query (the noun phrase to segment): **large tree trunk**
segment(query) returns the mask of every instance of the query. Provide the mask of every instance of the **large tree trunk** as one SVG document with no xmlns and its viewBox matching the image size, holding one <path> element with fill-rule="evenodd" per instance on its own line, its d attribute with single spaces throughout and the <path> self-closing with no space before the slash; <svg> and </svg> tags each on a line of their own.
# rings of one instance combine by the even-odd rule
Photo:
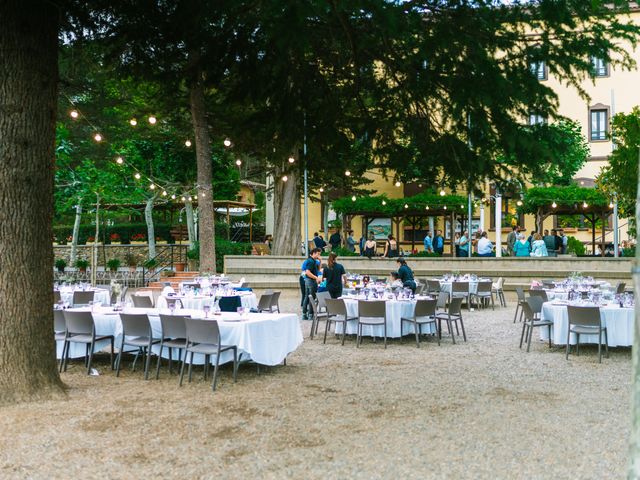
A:
<svg viewBox="0 0 640 480">
<path fill-rule="evenodd" d="M 632 393 L 632 425 L 630 439 L 630 458 L 628 474 L 627 478 L 632 479 L 640 478 L 640 303 L 638 300 L 638 292 L 640 292 L 640 246 L 637 245 L 638 235 L 636 229 L 636 246 L 635 263 L 633 271 L 634 291 L 636 296 L 635 309 L 634 341 L 632 349 L 632 374 L 633 378 Z M 639 170 L 636 206 L 636 228 L 640 227 L 640 191 L 640 172 Z M 640 150 L 639 152 L 639 163 L 640 161 Z"/>
<path fill-rule="evenodd" d="M 197 239 L 195 232 L 194 215 L 193 207 L 191 202 L 185 202 L 186 224 L 187 224 L 188 240 L 191 249 L 193 247 L 194 243 Z"/>
<path fill-rule="evenodd" d="M 300 255 L 300 247 L 302 239 L 301 230 L 301 212 L 300 197 L 298 189 L 298 174 L 294 170 L 286 174 L 288 178 L 286 182 L 282 180 L 282 174 L 276 174 L 274 181 L 274 238 L 272 252 L 273 255 Z"/>
<path fill-rule="evenodd" d="M 59 14 L 55 3 L 10 0 L 0 2 L 2 25 L 0 32 L 0 63 L 2 70 L 0 77 L 0 243 L 2 250 L 0 257 L 0 382 L 0 405 L 62 395 L 64 390 L 56 368 L 52 312 L 53 254 L 51 241 L 52 235 L 54 154 L 57 87 L 57 26 Z"/>
<path fill-rule="evenodd" d="M 197 167 L 199 222 L 198 226 L 200 246 L 200 271 L 204 273 L 216 273 L 215 240 L 215 229 L 212 186 L 212 168 L 210 140 L 206 115 L 205 95 L 202 72 L 198 71 L 196 77 L 190 86 L 190 102 L 193 126 L 194 126 Z"/>
<path fill-rule="evenodd" d="M 155 233 L 152 213 L 154 204 L 155 196 L 147 199 L 145 207 L 145 220 L 147 227 L 148 249 L 148 258 L 151 259 L 156 256 L 156 250 Z"/>
<path fill-rule="evenodd" d="M 74 266 L 77 259 L 77 252 L 79 232 L 80 225 L 81 221 L 82 211 L 82 206 L 79 199 L 78 203 L 75 208 L 76 210 L 74 225 L 72 235 L 72 240 L 70 258 L 70 265 Z"/>
</svg>

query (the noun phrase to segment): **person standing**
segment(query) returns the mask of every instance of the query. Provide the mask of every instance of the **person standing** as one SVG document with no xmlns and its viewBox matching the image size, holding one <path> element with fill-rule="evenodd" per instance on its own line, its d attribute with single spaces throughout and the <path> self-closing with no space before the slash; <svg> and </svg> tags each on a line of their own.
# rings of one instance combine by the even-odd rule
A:
<svg viewBox="0 0 640 480">
<path fill-rule="evenodd" d="M 355 252 L 355 248 L 356 242 L 353 236 L 353 230 L 348 230 L 348 235 L 346 241 L 347 250 L 351 252 Z"/>
<path fill-rule="evenodd" d="M 562 253 L 562 238 L 558 235 L 558 231 L 554 229 L 552 231 L 552 236 L 554 237 L 555 245 L 554 243 L 555 256 Z"/>
<path fill-rule="evenodd" d="M 544 229 L 544 235 L 542 239 L 544 241 L 546 249 L 548 254 L 547 256 L 556 256 L 555 253 L 556 243 L 555 238 L 554 236 L 549 234 L 549 230 Z"/>
<path fill-rule="evenodd" d="M 329 243 L 331 246 L 331 250 L 335 250 L 340 247 L 342 243 L 342 239 L 340 234 L 339 229 L 336 229 L 329 239 Z"/>
<path fill-rule="evenodd" d="M 430 232 L 431 231 L 427 230 L 426 235 L 423 242 L 424 244 L 424 251 L 429 253 L 433 253 L 433 244 Z"/>
<path fill-rule="evenodd" d="M 509 256 L 514 256 L 514 248 L 516 241 L 517 240 L 519 236 L 518 227 L 516 226 L 512 226 L 512 230 L 507 236 L 507 251 Z"/>
<path fill-rule="evenodd" d="M 436 230 L 436 235 L 433 240 L 433 250 L 440 255 L 443 255 L 444 249 L 444 239 L 442 235 L 442 231 L 440 230 Z"/>
<path fill-rule="evenodd" d="M 334 251 L 329 254 L 327 265 L 324 270 L 324 278 L 326 281 L 326 289 L 332 298 L 338 298 L 342 296 L 343 286 L 346 280 L 346 273 L 344 267 L 339 263 L 337 263 L 337 255 Z"/>
<path fill-rule="evenodd" d="M 538 257 L 548 257 L 548 252 L 544 241 L 539 233 L 535 233 L 532 245 L 531 256 Z"/>
<path fill-rule="evenodd" d="M 385 245 L 385 250 L 383 256 L 387 258 L 394 258 L 398 256 L 398 247 L 397 242 L 392 234 L 389 234 L 387 241 Z"/>
<path fill-rule="evenodd" d="M 530 244 L 525 238 L 524 234 L 518 234 L 518 239 L 514 245 L 514 253 L 516 257 L 530 257 Z"/>
<path fill-rule="evenodd" d="M 489 257 L 493 256 L 493 246 L 492 242 L 488 238 L 486 232 L 482 232 L 480 239 L 478 241 L 478 255 L 481 257 Z"/>
<path fill-rule="evenodd" d="M 413 272 L 408 266 L 405 259 L 400 257 L 395 261 L 399 264 L 398 273 L 398 278 L 402 283 L 403 287 L 411 289 L 414 294 L 416 289 L 416 284 L 414 278 Z"/>
<path fill-rule="evenodd" d="M 560 237 L 562 242 L 561 251 L 562 254 L 566 254 L 567 250 L 568 241 L 568 237 L 564 234 L 564 230 L 562 229 L 559 230 L 560 234 Z"/>
<path fill-rule="evenodd" d="M 316 232 L 314 232 L 314 234 L 313 241 L 316 248 L 324 249 L 326 245 L 326 243 L 322 237 Z"/>
<path fill-rule="evenodd" d="M 459 240 L 459 256 L 462 257 L 468 257 L 469 255 L 469 235 L 467 230 L 464 230 Z"/>
<path fill-rule="evenodd" d="M 305 290 L 305 296 L 304 296 L 302 309 L 303 315 L 303 320 L 309 320 L 313 313 L 309 303 L 309 295 L 311 295 L 315 300 L 318 284 L 320 280 L 319 273 L 318 264 L 322 250 L 319 248 L 314 248 L 311 252 L 311 256 L 303 263 Z"/>
</svg>

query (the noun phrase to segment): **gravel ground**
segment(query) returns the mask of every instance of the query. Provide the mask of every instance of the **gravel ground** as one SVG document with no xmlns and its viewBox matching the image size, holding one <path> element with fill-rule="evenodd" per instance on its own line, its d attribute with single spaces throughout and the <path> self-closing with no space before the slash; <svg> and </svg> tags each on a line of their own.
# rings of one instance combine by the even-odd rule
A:
<svg viewBox="0 0 640 480">
<path fill-rule="evenodd" d="M 610 358 L 598 365 L 596 349 L 588 346 L 565 362 L 564 350 L 536 341 L 529 355 L 518 348 L 520 325 L 513 325 L 514 301 L 510 298 L 509 308 L 464 313 L 469 343 L 453 345 L 447 337 L 440 347 L 430 339 L 418 350 L 410 339 L 391 341 L 387 350 L 368 339 L 359 350 L 349 338 L 343 348 L 333 336 L 324 346 L 320 340 L 307 340 L 310 322 L 303 322 L 305 341 L 284 366 L 262 369 L 259 375 L 254 365 L 241 366 L 237 385 L 231 382 L 231 368 L 223 368 L 218 390 L 213 394 L 199 372 L 194 382 L 178 389 L 176 376 L 163 369 L 160 380 L 143 381 L 141 372 L 124 371 L 118 379 L 108 369 L 108 356 L 99 360 L 100 377 L 87 377 L 78 361 L 63 377 L 69 388 L 68 400 L 37 403 L 0 409 L 0 478 L 127 478 L 147 476 L 154 478 L 444 478 L 621 478 L 625 475 L 630 401 L 630 349 L 612 349 Z M 288 292 L 280 302 L 287 311 L 298 311 L 295 292 Z"/>
</svg>

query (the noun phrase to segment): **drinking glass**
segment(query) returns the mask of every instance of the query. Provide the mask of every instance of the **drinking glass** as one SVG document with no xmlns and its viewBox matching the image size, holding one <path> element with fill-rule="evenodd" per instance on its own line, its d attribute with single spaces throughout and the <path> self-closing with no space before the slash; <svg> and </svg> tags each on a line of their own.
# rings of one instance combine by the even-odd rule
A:
<svg viewBox="0 0 640 480">
<path fill-rule="evenodd" d="M 208 316 L 210 309 L 210 305 L 208 304 L 204 304 L 203 306 L 203 310 L 205 314 L 205 318 L 208 318 Z"/>
</svg>

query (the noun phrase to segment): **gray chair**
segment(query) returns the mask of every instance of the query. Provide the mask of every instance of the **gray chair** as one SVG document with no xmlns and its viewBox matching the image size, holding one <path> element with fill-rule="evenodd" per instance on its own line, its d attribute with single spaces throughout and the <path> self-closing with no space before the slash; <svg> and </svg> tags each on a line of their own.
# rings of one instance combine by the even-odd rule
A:
<svg viewBox="0 0 640 480">
<path fill-rule="evenodd" d="M 326 343 L 327 333 L 329 330 L 331 323 L 343 323 L 343 327 L 342 340 L 341 344 L 344 345 L 346 335 L 347 323 L 350 321 L 357 321 L 358 317 L 350 317 L 347 312 L 346 305 L 343 299 L 337 299 L 325 298 L 326 310 L 326 323 L 323 343 Z"/>
<path fill-rule="evenodd" d="M 53 309 L 54 317 L 54 339 L 56 342 L 60 341 L 65 343 L 66 329 L 66 325 L 63 310 L 59 310 Z M 63 361 L 65 357 L 66 347 L 66 343 L 63 344 L 63 349 L 60 360 L 59 370 L 61 373 L 63 365 Z"/>
<path fill-rule="evenodd" d="M 151 297 L 150 297 L 146 295 L 131 295 L 131 297 L 134 307 L 139 308 L 153 308 L 153 303 Z"/>
<path fill-rule="evenodd" d="M 325 292 L 317 292 L 316 294 L 316 298 L 318 301 L 318 306 L 319 312 L 325 312 L 327 307 L 326 306 L 326 299 L 331 299 L 331 294 L 327 291 L 323 291 Z"/>
<path fill-rule="evenodd" d="M 85 306 L 94 301 L 95 291 L 74 291 L 72 299 L 72 303 L 73 307 Z"/>
<path fill-rule="evenodd" d="M 449 296 L 448 292 L 442 291 L 441 290 L 438 294 L 437 299 L 437 309 L 446 310 L 449 302 Z"/>
<path fill-rule="evenodd" d="M 220 298 L 218 302 L 219 307 L 222 312 L 237 312 L 237 309 L 242 306 L 241 300 L 240 296 L 225 296 Z"/>
<path fill-rule="evenodd" d="M 271 298 L 270 311 L 280 313 L 279 304 L 279 300 L 281 292 L 277 291 L 272 294 Z"/>
<path fill-rule="evenodd" d="M 555 281 L 551 279 L 543 279 L 542 282 L 543 288 L 548 289 L 554 289 L 555 287 Z"/>
<path fill-rule="evenodd" d="M 440 312 L 436 313 L 436 318 L 438 321 L 437 330 L 440 337 L 442 332 L 442 320 L 445 320 L 447 324 L 448 330 L 451 335 L 453 343 L 455 344 L 455 335 L 452 327 L 455 323 L 456 333 L 459 335 L 458 322 L 462 331 L 464 341 L 467 341 L 461 312 L 461 308 L 463 297 L 458 297 L 451 299 L 447 312 Z"/>
<path fill-rule="evenodd" d="M 538 297 L 542 298 L 543 302 L 548 302 L 548 296 L 545 290 L 539 289 L 531 289 L 529 292 L 529 296 L 532 297 Z"/>
<path fill-rule="evenodd" d="M 470 312 L 471 306 L 469 290 L 469 282 L 452 282 L 451 294 L 450 296 L 452 299 L 457 298 L 461 298 L 465 299 L 467 303 L 468 309 Z"/>
<path fill-rule="evenodd" d="M 184 306 L 182 301 L 180 298 L 172 297 L 165 297 L 167 308 L 172 309 L 178 308 L 178 307 L 182 309 Z"/>
<path fill-rule="evenodd" d="M 403 323 L 407 322 L 412 324 L 414 328 L 416 343 L 417 347 L 420 347 L 419 337 L 422 333 L 422 326 L 426 324 L 433 324 L 436 330 L 435 336 L 440 346 L 440 337 L 438 333 L 436 315 L 437 300 L 417 300 L 414 312 L 414 316 L 410 318 L 401 317 L 401 329 Z"/>
<path fill-rule="evenodd" d="M 548 328 L 549 342 L 549 349 L 552 345 L 551 327 L 553 326 L 553 321 L 541 319 L 541 313 L 543 301 L 540 297 L 534 296 L 529 298 L 522 304 L 522 310 L 524 317 L 524 319 L 519 349 L 521 348 L 526 335 L 527 347 L 527 352 L 530 352 L 531 341 L 533 333 L 533 329 L 537 327 L 542 327 L 546 326 Z"/>
<path fill-rule="evenodd" d="M 617 285 L 615 294 L 620 294 L 625 293 L 626 285 L 626 283 L 624 282 L 619 282 Z"/>
<path fill-rule="evenodd" d="M 422 295 L 425 289 L 426 285 L 422 283 L 418 285 L 417 285 L 415 293 L 415 295 Z"/>
<path fill-rule="evenodd" d="M 607 359 L 609 357 L 607 327 L 603 326 L 599 307 L 589 307 L 571 306 L 567 306 L 568 316 L 568 324 L 566 348 L 566 359 L 568 360 L 570 349 L 570 334 L 573 333 L 576 335 L 576 355 L 579 355 L 580 334 L 591 335 L 598 334 L 598 355 L 599 363 L 601 363 L 602 355 L 601 349 L 602 343 L 602 334 L 604 333 L 605 346 Z"/>
<path fill-rule="evenodd" d="M 516 290 L 517 298 L 516 310 L 515 310 L 513 323 L 516 323 L 516 320 L 521 321 L 523 316 L 523 312 L 522 307 L 525 302 L 526 302 L 526 298 L 525 293 L 522 287 L 516 287 L 515 290 Z M 517 317 L 519 312 L 519 318 Z"/>
<path fill-rule="evenodd" d="M 173 350 L 178 349 L 178 361 L 183 362 L 187 359 L 182 359 L 182 353 L 186 348 L 186 328 L 184 318 L 191 318 L 187 316 L 159 314 L 162 331 L 159 345 L 160 347 L 156 371 L 156 378 L 158 380 L 163 349 L 167 346 L 169 354 L 169 373 L 172 373 Z"/>
<path fill-rule="evenodd" d="M 114 335 L 96 335 L 94 319 L 91 312 L 73 312 L 67 310 L 63 312 L 65 320 L 65 344 L 63 348 L 65 353 L 63 365 L 63 371 L 67 371 L 70 343 L 78 343 L 85 344 L 86 350 L 86 360 L 87 374 L 90 374 L 94 351 L 96 342 L 106 340 L 110 340 L 110 364 L 113 370 Z"/>
<path fill-rule="evenodd" d="M 506 298 L 504 292 L 504 277 L 499 277 L 496 282 L 497 283 L 492 284 L 492 291 L 495 293 L 499 300 L 500 304 L 502 307 L 506 307 Z"/>
<path fill-rule="evenodd" d="M 197 320 L 185 317 L 184 321 L 186 328 L 186 345 L 185 362 L 183 362 L 181 369 L 179 385 L 182 385 L 187 354 L 191 354 L 189 362 L 189 382 L 191 382 L 192 376 L 193 357 L 194 353 L 202 354 L 205 356 L 204 371 L 205 381 L 207 376 L 211 355 L 216 355 L 212 385 L 212 390 L 215 391 L 216 387 L 220 356 L 222 352 L 231 350 L 234 356 L 233 365 L 233 380 L 235 384 L 237 379 L 238 361 L 237 346 L 233 345 L 222 345 L 221 340 L 218 322 L 214 320 Z"/>
<path fill-rule="evenodd" d="M 386 302 L 382 300 L 369 301 L 363 300 L 359 300 L 358 303 L 357 333 L 356 346 L 359 347 L 362 337 L 362 326 L 383 326 L 384 338 L 384 348 L 387 349 L 387 332 L 386 309 Z M 374 340 L 375 342 L 375 336 L 373 336 Z"/>
<path fill-rule="evenodd" d="M 58 290 L 54 290 L 53 293 L 54 297 L 53 302 L 54 306 L 62 301 L 60 291 Z"/>
<path fill-rule="evenodd" d="M 131 353 L 134 351 L 124 352 L 125 345 L 136 347 L 136 354 L 132 366 L 132 370 L 135 371 L 135 365 L 139 354 L 141 353 L 145 361 L 144 372 L 144 379 L 147 381 L 150 367 L 152 348 L 154 344 L 160 343 L 161 338 L 154 338 L 148 316 L 145 314 L 128 314 L 120 313 L 120 318 L 122 326 L 122 338 L 118 355 L 116 362 L 116 375 L 118 378 L 120 370 L 122 357 L 123 353 Z"/>
<path fill-rule="evenodd" d="M 491 300 L 492 310 L 495 310 L 495 306 L 491 281 L 482 281 L 478 283 L 476 292 L 470 295 L 470 302 L 474 299 L 478 299 L 478 306 L 484 306 L 485 302 L 489 303 L 488 302 L 489 298 Z"/>
<path fill-rule="evenodd" d="M 326 321 L 328 315 L 326 311 L 321 312 L 319 308 L 319 302 L 317 299 L 313 299 L 313 295 L 309 295 L 309 304 L 311 305 L 313 318 L 312 317 L 312 322 L 310 332 L 310 339 L 312 339 L 317 333 L 318 326 L 320 321 L 324 319 Z"/>
<path fill-rule="evenodd" d="M 440 292 L 441 290 L 441 286 L 439 281 L 435 280 L 427 280 L 427 293 L 432 294 L 436 294 Z"/>
<path fill-rule="evenodd" d="M 257 309 L 260 312 L 270 312 L 272 311 L 271 306 L 271 301 L 273 294 L 262 294 L 259 299 Z"/>
</svg>

